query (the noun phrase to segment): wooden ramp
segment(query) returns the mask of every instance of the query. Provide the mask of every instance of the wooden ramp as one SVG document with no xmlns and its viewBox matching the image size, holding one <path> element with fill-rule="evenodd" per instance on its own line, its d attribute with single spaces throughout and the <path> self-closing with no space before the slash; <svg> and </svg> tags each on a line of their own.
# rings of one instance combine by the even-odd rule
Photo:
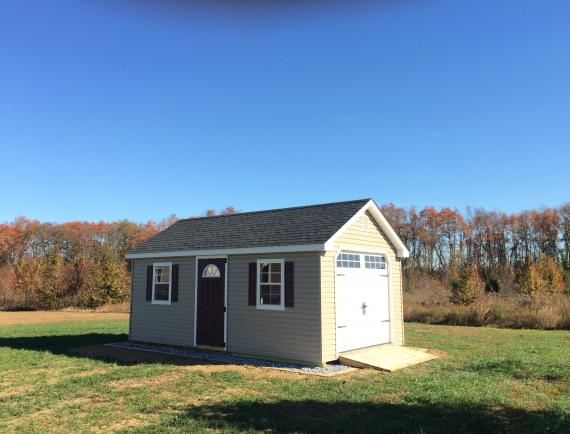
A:
<svg viewBox="0 0 570 434">
<path fill-rule="evenodd" d="M 438 356 L 430 353 L 427 349 L 407 347 L 388 344 L 385 344 L 340 354 L 339 358 L 340 362 L 346 365 L 362 368 L 369 368 L 391 372 L 400 369 L 438 358 Z"/>
</svg>

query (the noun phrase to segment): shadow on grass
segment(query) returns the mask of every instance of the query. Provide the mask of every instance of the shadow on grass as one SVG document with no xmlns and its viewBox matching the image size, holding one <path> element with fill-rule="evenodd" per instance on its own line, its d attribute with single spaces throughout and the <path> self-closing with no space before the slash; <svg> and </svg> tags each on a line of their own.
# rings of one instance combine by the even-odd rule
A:
<svg viewBox="0 0 570 434">
<path fill-rule="evenodd" d="M 512 377 L 514 379 L 519 380 L 538 379 L 550 382 L 555 382 L 567 379 L 560 368 L 550 366 L 546 363 L 539 364 L 513 358 L 501 358 L 503 359 L 485 360 L 480 360 L 467 365 L 464 370 L 474 372 L 481 374 L 499 374 Z"/>
<path fill-rule="evenodd" d="M 206 429 L 236 431 L 330 433 L 332 432 L 353 433 L 391 432 L 444 433 L 471 432 L 475 433 L 524 432 L 570 432 L 570 416 L 561 413 L 528 411 L 510 408 L 494 408 L 472 405 L 456 406 L 452 405 L 446 406 L 431 404 L 398 404 L 355 402 L 324 402 L 312 400 L 282 400 L 270 403 L 250 401 L 207 405 L 190 407 L 183 414 L 154 425 L 134 431 L 162 432 L 202 430 Z"/>
<path fill-rule="evenodd" d="M 127 340 L 128 336 L 124 334 L 100 333 L 86 333 L 88 334 L 35 336 L 31 337 L 0 337 L 0 348 L 22 349 L 36 351 L 47 351 L 53 354 L 73 357 L 93 359 L 123 365 L 150 364 L 156 363 L 160 364 L 183 365 L 214 365 L 219 363 L 176 355 L 134 350 L 105 345 L 105 344 Z"/>
<path fill-rule="evenodd" d="M 22 349 L 42 351 L 48 351 L 57 354 L 66 354 L 73 349 L 81 346 L 102 344 L 127 340 L 127 334 L 105 333 L 86 333 L 84 334 L 56 335 L 35 336 L 13 337 L 0 337 L 0 347 L 7 347 L 15 349 Z"/>
</svg>

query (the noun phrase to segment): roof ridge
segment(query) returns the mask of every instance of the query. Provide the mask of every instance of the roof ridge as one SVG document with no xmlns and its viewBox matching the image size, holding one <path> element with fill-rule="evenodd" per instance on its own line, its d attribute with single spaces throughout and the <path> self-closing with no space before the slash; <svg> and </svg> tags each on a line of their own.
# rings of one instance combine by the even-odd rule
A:
<svg viewBox="0 0 570 434">
<path fill-rule="evenodd" d="M 361 198 L 363 199 L 350 200 L 346 201 L 332 202 L 318 204 L 295 206 L 291 207 L 279 208 L 275 208 L 271 209 L 254 211 L 238 212 L 230 214 L 217 215 L 213 216 L 191 217 L 177 220 L 177 222 L 195 220 L 212 219 L 226 217 L 241 216 L 251 214 L 265 213 L 272 212 L 289 210 L 298 209 L 309 208 L 332 205 L 336 205 L 353 203 L 360 202 L 367 202 L 374 199 L 370 198 Z"/>
</svg>

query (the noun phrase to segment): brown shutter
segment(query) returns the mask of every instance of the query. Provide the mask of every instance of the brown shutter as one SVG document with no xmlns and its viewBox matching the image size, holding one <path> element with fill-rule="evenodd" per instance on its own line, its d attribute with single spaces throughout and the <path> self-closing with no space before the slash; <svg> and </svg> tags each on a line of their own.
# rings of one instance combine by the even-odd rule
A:
<svg viewBox="0 0 570 434">
<path fill-rule="evenodd" d="M 285 307 L 294 307 L 294 262 L 285 262 L 285 273 L 284 277 L 285 291 L 284 289 L 285 297 Z"/>
<path fill-rule="evenodd" d="M 248 305 L 252 306 L 256 305 L 257 290 L 256 285 L 257 287 L 257 263 L 253 262 L 249 264 L 249 268 L 248 291 Z"/>
<path fill-rule="evenodd" d="M 179 275 L 178 277 L 179 271 L 179 265 L 177 264 L 173 264 L 172 267 L 172 274 L 171 279 L 172 277 L 171 285 L 172 283 L 171 296 L 171 302 L 178 302 L 178 285 Z"/>
<path fill-rule="evenodd" d="M 153 270 L 153 266 L 148 264 L 147 269 L 147 275 L 146 296 L 146 301 L 151 301 L 152 297 L 152 288 Z"/>
</svg>

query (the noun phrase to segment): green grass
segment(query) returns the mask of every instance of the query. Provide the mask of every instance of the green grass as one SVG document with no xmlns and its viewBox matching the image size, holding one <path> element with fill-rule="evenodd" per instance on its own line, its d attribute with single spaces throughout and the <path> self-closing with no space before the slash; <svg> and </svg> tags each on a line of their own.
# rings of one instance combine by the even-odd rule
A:
<svg viewBox="0 0 570 434">
<path fill-rule="evenodd" d="M 86 431 L 169 432 L 217 431 L 230 432 L 416 432 L 570 432 L 570 331 L 532 331 L 407 324 L 407 345 L 438 349 L 448 353 L 447 357 L 391 374 L 373 371 L 364 371 L 331 378 L 313 377 L 244 367 L 145 363 L 123 364 L 71 355 L 69 349 L 80 346 L 126 339 L 127 323 L 122 321 L 0 326 L 0 432 Z"/>
</svg>

